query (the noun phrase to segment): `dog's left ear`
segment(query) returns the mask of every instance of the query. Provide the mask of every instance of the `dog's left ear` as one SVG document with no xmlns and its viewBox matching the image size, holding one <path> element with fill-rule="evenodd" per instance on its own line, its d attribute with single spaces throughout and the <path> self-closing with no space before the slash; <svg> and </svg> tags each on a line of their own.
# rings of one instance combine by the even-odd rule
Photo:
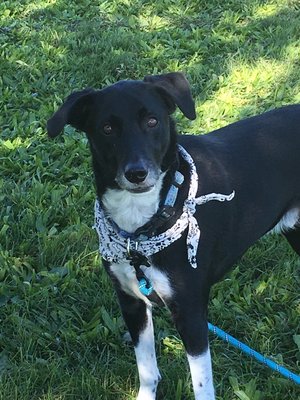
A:
<svg viewBox="0 0 300 400">
<path fill-rule="evenodd" d="M 179 72 L 170 73 L 159 75 L 149 75 L 144 78 L 144 82 L 148 82 L 151 83 L 157 87 L 163 89 L 165 92 L 179 108 L 185 116 L 191 120 L 193 120 L 196 118 L 195 105 L 192 97 L 190 88 L 189 84 L 187 80 L 183 74 Z"/>
</svg>

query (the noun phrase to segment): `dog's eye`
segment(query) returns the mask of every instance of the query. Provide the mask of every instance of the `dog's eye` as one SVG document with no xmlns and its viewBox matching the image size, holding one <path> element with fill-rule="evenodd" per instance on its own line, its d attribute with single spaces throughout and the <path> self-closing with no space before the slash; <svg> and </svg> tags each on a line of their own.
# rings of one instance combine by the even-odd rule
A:
<svg viewBox="0 0 300 400">
<path fill-rule="evenodd" d="M 103 127 L 103 130 L 106 135 L 110 135 L 112 132 L 112 127 L 111 125 L 107 123 L 107 125 L 106 123 Z"/>
<path fill-rule="evenodd" d="M 147 121 L 147 126 L 151 128 L 155 127 L 157 125 L 158 121 L 155 117 L 150 117 Z"/>
</svg>

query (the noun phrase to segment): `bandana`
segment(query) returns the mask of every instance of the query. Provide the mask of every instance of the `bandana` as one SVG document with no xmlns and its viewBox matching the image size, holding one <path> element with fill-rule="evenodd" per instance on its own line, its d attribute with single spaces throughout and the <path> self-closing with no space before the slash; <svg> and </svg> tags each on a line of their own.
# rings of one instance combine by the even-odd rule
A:
<svg viewBox="0 0 300 400">
<path fill-rule="evenodd" d="M 193 268 L 197 268 L 196 257 L 200 239 L 200 231 L 197 220 L 194 216 L 196 210 L 196 206 L 204 204 L 210 201 L 217 201 L 221 202 L 230 201 L 235 197 L 235 191 L 228 195 L 216 193 L 210 193 L 196 198 L 198 187 L 198 176 L 195 164 L 192 158 L 186 150 L 180 145 L 178 145 L 178 150 L 181 157 L 190 165 L 190 186 L 187 199 L 184 202 L 182 214 L 172 227 L 168 229 L 164 232 L 155 236 L 139 241 L 132 239 L 130 234 L 124 236 L 116 228 L 116 224 L 112 222 L 103 209 L 98 198 L 95 203 L 95 228 L 99 237 L 99 249 L 100 253 L 105 260 L 114 263 L 118 263 L 129 259 L 130 251 L 136 251 L 147 258 L 161 251 L 179 239 L 187 229 L 187 237 L 186 241 L 188 258 L 190 264 Z"/>
</svg>

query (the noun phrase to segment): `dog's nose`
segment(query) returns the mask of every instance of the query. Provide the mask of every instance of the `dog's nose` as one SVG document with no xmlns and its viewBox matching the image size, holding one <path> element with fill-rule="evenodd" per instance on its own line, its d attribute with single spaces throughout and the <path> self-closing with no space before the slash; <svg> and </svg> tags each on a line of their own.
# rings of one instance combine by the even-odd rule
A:
<svg viewBox="0 0 300 400">
<path fill-rule="evenodd" d="M 140 165 L 135 165 L 137 166 L 131 166 L 126 169 L 125 174 L 126 179 L 130 182 L 136 184 L 142 183 L 146 178 L 148 174 L 148 172 L 144 167 Z"/>
</svg>

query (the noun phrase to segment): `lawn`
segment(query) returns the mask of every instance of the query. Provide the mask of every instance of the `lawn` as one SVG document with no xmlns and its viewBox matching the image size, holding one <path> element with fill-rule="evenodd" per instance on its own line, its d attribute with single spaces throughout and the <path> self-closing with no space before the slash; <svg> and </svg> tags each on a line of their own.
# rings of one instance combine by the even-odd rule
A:
<svg viewBox="0 0 300 400">
<path fill-rule="evenodd" d="M 68 126 L 63 136 L 51 141 L 46 137 L 45 122 L 71 91 L 87 87 L 99 88 L 123 78 L 137 79 L 152 73 L 184 70 L 190 81 L 197 108 L 197 121 L 191 122 L 176 114 L 180 131 L 201 134 L 248 116 L 283 105 L 300 102 L 300 0 L 161 0 L 154 2 L 142 0 L 77 1 L 55 0 L 7 0 L 0 3 L 0 111 L 0 221 L 0 400 L 133 400 L 138 386 L 133 349 L 121 340 L 125 329 L 111 285 L 100 264 L 96 233 L 92 230 L 95 193 L 86 138 Z M 300 368 L 300 261 L 282 238 L 269 236 L 250 249 L 224 281 L 215 286 L 210 301 L 209 320 L 265 355 L 299 374 Z M 295 400 L 300 398 L 299 387 L 255 362 L 210 334 L 215 384 L 219 400 Z M 168 400 L 193 399 L 189 374 L 183 348 L 166 310 L 158 309 L 155 314 L 158 359 L 163 378 L 159 387 L 158 398 Z"/>
</svg>

